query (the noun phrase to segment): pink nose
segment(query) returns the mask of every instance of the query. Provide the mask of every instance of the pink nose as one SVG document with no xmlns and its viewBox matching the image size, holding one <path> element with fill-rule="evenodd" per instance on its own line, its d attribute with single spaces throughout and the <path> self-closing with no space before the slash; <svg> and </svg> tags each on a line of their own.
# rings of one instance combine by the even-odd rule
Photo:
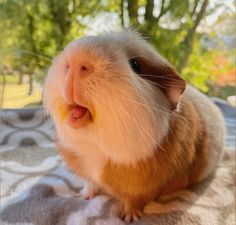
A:
<svg viewBox="0 0 236 225">
<path fill-rule="evenodd" d="M 81 95 L 81 91 L 85 84 L 86 80 L 92 73 L 94 69 L 93 65 L 84 63 L 80 64 L 78 64 L 74 67 L 72 67 L 68 72 L 66 76 L 64 87 L 64 96 L 66 103 L 71 104 L 80 102 Z"/>
<path fill-rule="evenodd" d="M 79 76 L 86 76 L 90 75 L 93 71 L 93 66 L 88 64 L 83 64 L 79 66 L 79 72 L 78 70 Z"/>
<path fill-rule="evenodd" d="M 88 68 L 85 66 L 81 66 L 80 70 L 83 71 L 88 71 Z"/>
</svg>

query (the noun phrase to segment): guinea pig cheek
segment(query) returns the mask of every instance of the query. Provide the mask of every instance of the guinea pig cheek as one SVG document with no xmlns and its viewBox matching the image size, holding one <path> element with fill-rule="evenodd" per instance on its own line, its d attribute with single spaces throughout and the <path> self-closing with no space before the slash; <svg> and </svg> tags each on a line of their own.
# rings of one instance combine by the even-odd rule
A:
<svg viewBox="0 0 236 225">
<path fill-rule="evenodd" d="M 85 126 L 90 122 L 92 121 L 91 113 L 89 111 L 86 107 L 79 105 L 71 105 L 73 106 L 69 106 L 68 113 L 68 115 L 66 121 L 70 127 L 77 129 Z"/>
</svg>

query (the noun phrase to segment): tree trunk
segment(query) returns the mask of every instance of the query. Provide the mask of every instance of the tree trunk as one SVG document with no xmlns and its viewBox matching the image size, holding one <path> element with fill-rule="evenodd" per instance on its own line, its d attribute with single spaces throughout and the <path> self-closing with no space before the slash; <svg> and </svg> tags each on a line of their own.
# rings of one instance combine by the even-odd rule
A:
<svg viewBox="0 0 236 225">
<path fill-rule="evenodd" d="M 1 97 L 0 100 L 0 108 L 3 108 L 4 100 L 5 91 L 6 81 L 6 75 L 4 71 L 2 73 L 2 79 L 1 83 L 2 83 L 0 91 L 1 96 L 0 97 Z"/>
<path fill-rule="evenodd" d="M 147 0 L 145 11 L 145 20 L 150 22 L 154 20 L 153 12 L 154 6 L 154 0 Z"/>
<path fill-rule="evenodd" d="M 124 28 L 125 27 L 124 22 L 124 0 L 121 0 L 120 5 L 120 15 L 122 28 Z"/>
<path fill-rule="evenodd" d="M 193 48 L 194 39 L 196 31 L 196 30 L 202 19 L 204 15 L 206 8 L 208 4 L 208 0 L 204 0 L 204 1 L 202 4 L 201 8 L 199 12 L 196 16 L 193 27 L 188 32 L 185 38 L 181 44 L 180 46 L 184 51 L 183 57 L 182 58 L 178 67 L 178 70 L 180 73 L 187 64 L 188 62 L 188 60 L 192 52 Z"/>
<path fill-rule="evenodd" d="M 33 93 L 33 75 L 31 74 L 29 74 L 29 86 L 28 95 L 32 95 Z"/>
<path fill-rule="evenodd" d="M 18 85 L 22 85 L 23 83 L 23 75 L 24 75 L 21 71 L 19 75 Z"/>
<path fill-rule="evenodd" d="M 159 14 L 156 18 L 153 14 L 155 3 L 154 5 L 155 0 L 147 0 L 147 2 L 145 10 L 145 20 L 147 23 L 147 30 L 152 30 L 154 27 L 159 25 L 159 21 L 162 16 L 168 12 L 170 5 L 169 5 L 165 7 L 165 2 L 167 1 L 163 0 L 161 1 L 161 5 Z"/>
<path fill-rule="evenodd" d="M 51 13 L 52 19 L 54 22 L 53 26 L 58 26 L 57 27 L 59 31 L 59 35 L 58 32 L 55 32 L 56 35 L 55 35 L 57 43 L 56 42 L 58 50 L 62 50 L 60 49 L 64 47 L 63 46 L 65 41 L 65 38 L 67 34 L 71 27 L 71 21 L 69 17 L 68 7 L 68 3 L 70 2 L 64 1 L 63 1 L 52 0 L 48 1 L 50 13 Z M 73 7 L 76 7 L 76 1 L 73 1 L 72 4 Z M 56 27 L 54 28 L 56 31 Z"/>
<path fill-rule="evenodd" d="M 166 13 L 167 9 L 165 10 L 164 8 L 165 0 L 162 0 L 160 12 L 157 18 L 156 19 L 156 23 L 158 24 L 161 17 Z"/>
<path fill-rule="evenodd" d="M 130 21 L 130 25 L 132 26 L 136 26 L 139 25 L 138 18 L 138 0 L 128 0 L 128 12 Z"/>
<path fill-rule="evenodd" d="M 190 14 L 192 18 L 194 16 L 199 2 L 199 0 L 195 0 L 193 8 L 191 14 Z"/>
<path fill-rule="evenodd" d="M 34 54 L 35 58 L 34 57 L 37 66 L 38 64 L 39 66 L 39 60 L 40 62 L 37 52 L 36 43 L 34 39 L 35 27 L 34 22 L 34 18 L 29 11 L 27 15 L 28 19 L 28 27 L 30 39 L 31 49 Z M 33 91 L 33 75 L 30 70 L 29 81 L 29 86 L 28 95 L 32 95 Z"/>
</svg>

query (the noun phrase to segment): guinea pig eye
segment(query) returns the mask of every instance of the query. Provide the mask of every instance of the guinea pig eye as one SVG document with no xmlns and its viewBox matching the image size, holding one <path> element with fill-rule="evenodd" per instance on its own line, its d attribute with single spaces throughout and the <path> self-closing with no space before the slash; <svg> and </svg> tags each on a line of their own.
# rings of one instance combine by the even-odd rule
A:
<svg viewBox="0 0 236 225">
<path fill-rule="evenodd" d="M 130 66 L 135 73 L 140 74 L 141 72 L 141 68 L 139 62 L 135 59 L 130 59 L 129 62 Z"/>
</svg>

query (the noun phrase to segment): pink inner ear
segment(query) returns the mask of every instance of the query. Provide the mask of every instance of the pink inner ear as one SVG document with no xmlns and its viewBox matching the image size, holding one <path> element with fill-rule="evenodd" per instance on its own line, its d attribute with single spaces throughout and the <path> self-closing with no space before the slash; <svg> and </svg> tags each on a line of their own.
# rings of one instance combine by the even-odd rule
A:
<svg viewBox="0 0 236 225">
<path fill-rule="evenodd" d="M 183 89 L 176 88 L 172 88 L 166 93 L 169 100 L 171 104 L 171 109 L 174 110 L 176 109 L 179 102 L 183 93 L 185 88 Z"/>
<path fill-rule="evenodd" d="M 143 78 L 147 80 L 149 80 L 155 83 L 158 88 L 161 89 L 168 99 L 170 103 L 171 107 L 172 110 L 176 109 L 179 101 L 185 89 L 186 85 L 186 81 L 180 77 L 176 70 L 169 65 L 167 64 L 155 64 L 157 65 L 146 63 L 145 61 L 141 62 Z"/>
<path fill-rule="evenodd" d="M 172 111 L 176 109 L 178 104 L 185 89 L 186 85 L 186 81 L 183 79 L 174 71 L 175 72 L 170 75 L 171 74 L 162 75 L 164 76 L 156 81 L 160 82 L 158 83 L 164 87 L 160 87 L 160 89 L 164 92 L 168 99 L 170 103 Z"/>
</svg>

